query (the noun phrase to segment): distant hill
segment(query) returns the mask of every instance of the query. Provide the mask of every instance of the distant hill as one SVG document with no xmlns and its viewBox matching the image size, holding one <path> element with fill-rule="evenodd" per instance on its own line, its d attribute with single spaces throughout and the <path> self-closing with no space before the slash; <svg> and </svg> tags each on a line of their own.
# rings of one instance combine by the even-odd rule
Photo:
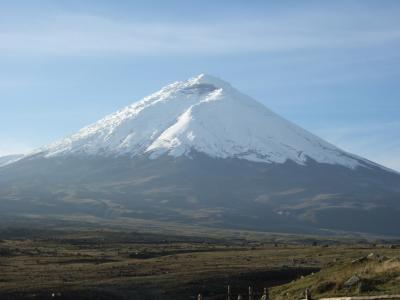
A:
<svg viewBox="0 0 400 300">
<path fill-rule="evenodd" d="M 15 154 L 13 155 L 1 156 L 0 159 L 0 167 L 15 161 L 24 156 L 23 154 Z"/>
</svg>

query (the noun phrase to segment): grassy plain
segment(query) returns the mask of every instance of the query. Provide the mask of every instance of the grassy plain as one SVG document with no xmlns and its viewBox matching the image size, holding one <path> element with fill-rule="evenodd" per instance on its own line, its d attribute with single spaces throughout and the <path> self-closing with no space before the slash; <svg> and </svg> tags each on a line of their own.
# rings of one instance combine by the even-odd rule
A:
<svg viewBox="0 0 400 300">
<path fill-rule="evenodd" d="M 5 222 L 4 218 L 0 224 L 0 299 L 195 299 L 198 293 L 202 293 L 206 299 L 225 299 L 226 287 L 230 283 L 233 295 L 246 294 L 248 285 L 252 285 L 256 291 L 262 291 L 263 287 L 272 287 L 271 292 L 272 299 L 299 299 L 304 288 L 308 286 L 316 287 L 319 294 L 340 293 L 338 286 L 355 272 L 360 274 L 365 265 L 352 265 L 351 261 L 374 252 L 381 256 L 394 257 L 399 255 L 399 249 L 392 247 L 385 240 L 369 241 L 362 238 L 351 239 L 325 238 L 306 236 L 284 235 L 216 229 L 182 227 L 178 225 L 167 227 L 160 224 L 128 223 L 124 226 L 122 221 L 100 225 L 95 219 L 83 222 L 59 220 L 43 221 L 44 220 Z M 391 283 L 396 283 L 400 277 L 394 277 Z M 383 292 L 385 288 L 383 283 L 379 292 Z M 333 277 L 333 273 L 343 275 Z M 370 274 L 374 273 L 371 264 Z M 354 289 L 353 293 L 361 292 Z"/>
</svg>

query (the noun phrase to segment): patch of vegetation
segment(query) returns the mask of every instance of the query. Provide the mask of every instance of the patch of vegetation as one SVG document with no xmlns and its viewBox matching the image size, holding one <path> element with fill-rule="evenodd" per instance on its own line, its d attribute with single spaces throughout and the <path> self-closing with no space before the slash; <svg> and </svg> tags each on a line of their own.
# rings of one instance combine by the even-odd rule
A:
<svg viewBox="0 0 400 300">
<path fill-rule="evenodd" d="M 5 247 L 0 247 L 0 257 L 5 257 L 12 256 L 13 254 L 13 250 L 11 248 Z"/>
</svg>

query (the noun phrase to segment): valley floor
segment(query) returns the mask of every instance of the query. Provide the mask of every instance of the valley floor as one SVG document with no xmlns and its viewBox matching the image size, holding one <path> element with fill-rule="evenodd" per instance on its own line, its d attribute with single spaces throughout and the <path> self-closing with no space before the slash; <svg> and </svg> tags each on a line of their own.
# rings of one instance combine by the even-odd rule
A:
<svg viewBox="0 0 400 300">
<path fill-rule="evenodd" d="M 399 250 L 385 244 L 375 245 L 360 241 L 352 243 L 330 239 L 320 240 L 308 237 L 279 237 L 260 239 L 242 237 L 238 238 L 216 234 L 214 236 L 194 235 L 184 231 L 181 235 L 161 233 L 146 233 L 114 227 L 104 228 L 56 225 L 58 226 L 11 227 L 0 224 L 0 299 L 161 299 L 196 299 L 198 293 L 204 294 L 205 299 L 225 299 L 227 284 L 231 285 L 232 295 L 246 294 L 248 286 L 252 285 L 257 293 L 265 287 L 281 286 L 291 282 L 302 282 L 312 274 L 331 265 L 345 263 L 374 252 L 390 257 L 399 256 Z M 304 284 L 300 284 L 296 287 L 288 287 L 294 294 L 293 299 L 300 298 Z M 271 295 L 279 299 L 286 291 L 281 287 L 271 289 Z"/>
</svg>

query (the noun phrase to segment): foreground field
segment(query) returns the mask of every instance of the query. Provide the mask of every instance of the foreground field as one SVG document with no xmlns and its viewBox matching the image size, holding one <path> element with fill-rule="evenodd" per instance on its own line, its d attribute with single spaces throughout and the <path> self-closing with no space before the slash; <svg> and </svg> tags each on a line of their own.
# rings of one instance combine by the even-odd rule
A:
<svg viewBox="0 0 400 300">
<path fill-rule="evenodd" d="M 233 296 L 239 293 L 245 294 L 248 286 L 252 285 L 256 291 L 261 291 L 263 287 L 277 286 L 292 282 L 291 285 L 271 289 L 271 295 L 283 300 L 288 290 L 293 299 L 300 298 L 302 289 L 311 283 L 312 274 L 333 265 L 339 265 L 375 252 L 392 258 L 400 253 L 398 249 L 392 249 L 387 245 L 373 245 L 369 243 L 354 243 L 304 238 L 287 237 L 274 240 L 227 236 L 223 236 L 219 233 L 205 236 L 193 235 L 184 232 L 180 235 L 147 233 L 141 233 L 131 230 L 110 228 L 101 230 L 94 228 L 80 228 L 28 229 L 3 226 L 0 230 L 0 299 L 9 299 L 161 299 L 195 299 L 197 294 L 201 293 L 208 299 L 224 299 L 227 285 L 231 284 Z"/>
</svg>

